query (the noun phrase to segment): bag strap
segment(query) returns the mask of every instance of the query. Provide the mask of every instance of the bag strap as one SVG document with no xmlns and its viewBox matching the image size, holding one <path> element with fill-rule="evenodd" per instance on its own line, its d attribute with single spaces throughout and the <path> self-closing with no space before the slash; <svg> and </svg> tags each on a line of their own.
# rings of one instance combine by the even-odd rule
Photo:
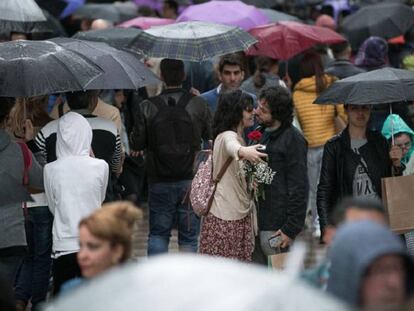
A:
<svg viewBox="0 0 414 311">
<path fill-rule="evenodd" d="M 232 157 L 228 157 L 228 158 L 222 167 L 217 176 L 214 180 L 213 180 L 216 185 L 221 179 L 224 175 L 231 163 L 232 163 L 233 159 Z"/>
<path fill-rule="evenodd" d="M 178 101 L 177 106 L 177 107 L 181 107 L 185 108 L 188 104 L 190 101 L 195 95 L 192 94 L 188 92 L 187 92 L 183 94 Z"/>
<path fill-rule="evenodd" d="M 18 142 L 19 145 L 21 149 L 23 156 L 24 163 L 23 180 L 23 185 L 26 186 L 29 184 L 29 171 L 32 165 L 32 159 L 30 151 L 26 143 L 22 142 Z"/>
</svg>

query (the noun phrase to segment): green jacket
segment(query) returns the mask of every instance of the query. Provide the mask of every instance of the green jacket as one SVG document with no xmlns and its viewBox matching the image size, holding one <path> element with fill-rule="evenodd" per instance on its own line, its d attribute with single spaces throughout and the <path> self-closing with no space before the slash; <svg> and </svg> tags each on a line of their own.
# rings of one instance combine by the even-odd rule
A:
<svg viewBox="0 0 414 311">
<path fill-rule="evenodd" d="M 393 132 L 395 137 L 396 134 L 402 133 L 405 133 L 411 137 L 411 141 L 414 142 L 414 132 L 405 122 L 400 116 L 395 114 L 390 114 L 385 121 L 381 132 L 385 136 L 387 140 L 390 140 Z M 405 164 L 408 162 L 414 150 L 414 146 L 413 144 L 411 148 L 406 155 L 402 160 L 402 163 Z"/>
</svg>

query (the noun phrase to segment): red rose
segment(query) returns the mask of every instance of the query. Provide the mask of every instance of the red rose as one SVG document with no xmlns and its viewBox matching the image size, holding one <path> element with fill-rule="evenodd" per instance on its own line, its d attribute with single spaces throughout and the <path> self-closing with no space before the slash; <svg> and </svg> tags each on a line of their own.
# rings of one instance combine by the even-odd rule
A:
<svg viewBox="0 0 414 311">
<path fill-rule="evenodd" d="M 252 141 L 255 141 L 256 142 L 260 141 L 262 137 L 262 133 L 260 131 L 256 130 L 251 132 L 246 136 Z"/>
</svg>

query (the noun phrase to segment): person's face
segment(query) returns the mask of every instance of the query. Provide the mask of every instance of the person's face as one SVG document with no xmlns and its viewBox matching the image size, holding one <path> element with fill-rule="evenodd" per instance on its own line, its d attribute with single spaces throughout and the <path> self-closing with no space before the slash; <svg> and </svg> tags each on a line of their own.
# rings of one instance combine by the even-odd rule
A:
<svg viewBox="0 0 414 311">
<path fill-rule="evenodd" d="M 254 110 L 253 108 L 249 109 L 251 108 L 244 110 L 243 111 L 243 118 L 241 122 L 243 128 L 248 128 L 253 126 L 254 124 Z"/>
<path fill-rule="evenodd" d="M 256 109 L 255 110 L 255 114 L 258 122 L 262 125 L 269 127 L 274 123 L 274 121 L 272 117 L 271 112 L 265 100 L 261 99 L 262 100 L 258 100 L 258 104 Z"/>
<path fill-rule="evenodd" d="M 165 18 L 175 19 L 177 18 L 176 13 L 168 4 L 164 4 L 162 10 L 162 16 Z"/>
<path fill-rule="evenodd" d="M 242 71 L 239 65 L 224 65 L 223 69 L 221 73 L 219 73 L 219 79 L 220 81 L 223 85 L 224 89 L 229 90 L 234 90 L 239 88 L 244 78 L 244 71 Z"/>
<path fill-rule="evenodd" d="M 11 41 L 22 40 L 27 40 L 27 35 L 23 33 L 12 33 L 11 36 Z"/>
<path fill-rule="evenodd" d="M 404 157 L 408 152 L 411 149 L 412 143 L 409 135 L 405 134 L 402 134 L 395 138 L 395 145 L 396 145 L 402 149 L 402 156 Z"/>
<path fill-rule="evenodd" d="M 77 258 L 83 277 L 90 278 L 95 276 L 107 270 L 113 266 L 118 264 L 122 255 L 122 246 L 112 246 L 110 242 L 93 236 L 85 225 L 82 225 L 79 230 L 79 239 L 80 249 L 77 255 Z"/>
<path fill-rule="evenodd" d="M 357 127 L 362 128 L 360 127 L 366 128 L 367 125 L 370 117 L 371 110 L 371 106 L 369 105 L 348 105 L 346 112 L 347 112 L 348 116 L 348 121 L 351 126 Z"/>
<path fill-rule="evenodd" d="M 404 260 L 401 256 L 395 255 L 386 255 L 377 259 L 368 267 L 365 275 L 362 280 L 360 293 L 361 301 L 361 306 L 375 310 L 375 307 L 382 307 L 394 305 L 399 305 L 403 304 L 406 298 L 405 282 L 406 274 L 406 269 L 404 264 Z"/>
</svg>

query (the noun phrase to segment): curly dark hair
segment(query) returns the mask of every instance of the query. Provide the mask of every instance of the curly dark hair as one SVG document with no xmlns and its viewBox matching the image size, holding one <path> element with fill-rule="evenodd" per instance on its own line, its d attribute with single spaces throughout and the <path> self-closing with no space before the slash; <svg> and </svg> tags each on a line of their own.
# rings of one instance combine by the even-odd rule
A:
<svg viewBox="0 0 414 311">
<path fill-rule="evenodd" d="M 259 95 L 259 99 L 264 100 L 267 104 L 271 113 L 273 119 L 279 121 L 283 124 L 287 123 L 291 123 L 293 120 L 293 106 L 292 97 L 289 91 L 285 87 L 279 86 L 274 87 L 270 87 L 262 90 Z"/>
<path fill-rule="evenodd" d="M 15 101 L 15 99 L 11 97 L 0 97 L 0 125 L 1 125 L 5 122 L 8 117 L 13 106 Z"/>
<path fill-rule="evenodd" d="M 232 130 L 235 131 L 236 127 L 239 125 L 243 118 L 243 110 L 249 110 L 251 111 L 254 107 L 254 101 L 251 95 L 240 90 L 235 90 L 233 91 L 224 93 L 219 96 L 217 109 L 214 115 L 213 124 L 213 135 L 214 139 L 221 133 L 228 130 Z"/>
</svg>

